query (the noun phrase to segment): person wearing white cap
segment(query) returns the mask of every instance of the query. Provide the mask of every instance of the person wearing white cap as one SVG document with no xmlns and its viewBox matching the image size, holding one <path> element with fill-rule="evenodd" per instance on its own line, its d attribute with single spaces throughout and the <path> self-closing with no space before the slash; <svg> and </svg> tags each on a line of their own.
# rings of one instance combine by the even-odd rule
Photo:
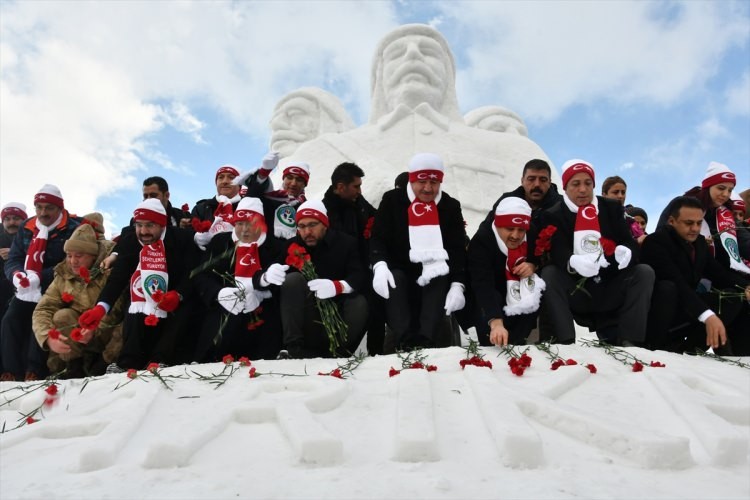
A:
<svg viewBox="0 0 750 500">
<path fill-rule="evenodd" d="M 15 288 L 12 283 L 5 275 L 4 270 L 4 266 L 9 254 L 11 244 L 23 221 L 28 218 L 25 205 L 18 202 L 10 202 L 3 206 L 0 213 L 2 224 L 0 228 L 0 272 L 3 272 L 0 276 L 0 320 L 4 315 L 6 310 L 11 299 L 15 293 Z M 0 374 L 2 371 L 2 365 L 0 360 Z"/>
<path fill-rule="evenodd" d="M 130 368 L 143 369 L 148 361 L 169 364 L 180 360 L 176 359 L 176 345 L 191 311 L 193 288 L 188 278 L 189 272 L 198 264 L 198 251 L 192 240 L 192 232 L 169 224 L 165 208 L 159 200 L 151 198 L 140 203 L 133 212 L 135 231 L 124 236 L 119 245 L 121 252 L 114 264 L 107 282 L 98 298 L 96 306 L 84 312 L 79 319 L 79 325 L 84 331 L 95 330 L 113 305 L 125 291 L 128 297 L 128 304 L 123 327 L 123 346 L 117 361 L 107 368 L 108 373 L 116 373 Z"/>
<path fill-rule="evenodd" d="M 231 165 L 223 165 L 216 170 L 215 177 L 215 182 L 217 193 L 214 197 L 198 200 L 192 210 L 190 224 L 195 232 L 194 237 L 195 243 L 203 250 L 215 235 L 224 232 L 231 232 L 233 228 L 232 223 L 232 215 L 241 198 L 240 188 L 234 181 L 240 174 L 239 170 Z M 185 229 L 187 221 L 181 220 L 179 225 Z"/>
<path fill-rule="evenodd" d="M 542 308 L 549 314 L 548 323 L 555 331 L 546 333 L 561 343 L 575 343 L 574 320 L 595 330 L 600 339 L 616 345 L 635 345 L 645 342 L 647 317 L 654 283 L 654 272 L 650 267 L 637 263 L 638 246 L 625 219 L 623 205 L 617 201 L 594 195 L 595 175 L 593 165 L 583 160 L 574 159 L 564 163 L 562 175 L 564 193 L 562 201 L 540 215 L 539 227 L 530 235 L 538 249 L 546 248 L 552 263 L 543 267 L 540 274 L 546 283 L 546 290 L 542 300 Z M 549 232 L 553 227 L 554 233 L 546 246 L 536 236 Z M 539 255 L 529 259 L 536 264 L 540 263 Z"/>
<path fill-rule="evenodd" d="M 482 345 L 494 344 L 499 346 L 524 344 L 535 324 L 541 297 L 546 283 L 535 273 L 537 267 L 527 261 L 528 256 L 534 254 L 527 242 L 526 234 L 530 227 L 532 210 L 526 201 L 517 197 L 509 197 L 500 201 L 495 210 L 495 216 L 492 223 L 483 222 L 470 242 L 468 250 L 468 269 L 477 308 L 477 334 Z"/>
<path fill-rule="evenodd" d="M 307 253 L 318 277 L 309 281 L 294 264 L 288 268 L 288 273 L 281 287 L 281 313 L 284 349 L 279 356 L 292 358 L 315 357 L 350 356 L 359 344 L 363 336 L 368 314 L 367 303 L 361 292 L 365 287 L 366 273 L 358 253 L 357 241 L 348 234 L 330 228 L 326 206 L 320 200 L 310 200 L 300 205 L 296 213 L 297 236 L 286 244 L 282 257 L 287 262 L 287 256 L 297 251 Z M 330 352 L 329 339 L 323 327 L 319 312 L 313 299 L 334 301 L 338 306 L 340 314 L 347 326 L 346 339 L 335 353 Z M 293 258 L 288 261 L 293 264 L 298 259 Z"/>
<path fill-rule="evenodd" d="M 247 196 L 257 197 L 261 199 L 264 207 L 264 215 L 272 227 L 271 236 L 284 240 L 295 238 L 296 230 L 295 213 L 298 206 L 305 201 L 305 189 L 309 183 L 311 169 L 309 164 L 303 161 L 295 160 L 286 160 L 282 173 L 282 189 L 274 190 L 270 176 L 279 164 L 279 152 L 271 151 L 265 155 L 259 168 L 253 169 L 239 176 L 234 180 L 234 184 L 247 186 Z"/>
<path fill-rule="evenodd" d="M 221 360 L 224 355 L 231 354 L 235 359 L 244 356 L 254 359 L 274 359 L 281 348 L 281 329 L 278 300 L 278 286 L 282 284 L 286 276 L 287 265 L 275 263 L 281 251 L 275 240 L 267 238 L 267 230 L 261 200 L 246 196 L 239 203 L 233 215 L 234 229 L 231 233 L 222 233 L 213 238 L 201 258 L 201 263 L 194 277 L 195 287 L 200 297 L 208 309 L 203 320 L 193 359 L 201 363 Z"/>
<path fill-rule="evenodd" d="M 404 188 L 391 190 L 384 195 L 375 217 L 370 244 L 370 259 L 374 270 L 373 289 L 386 300 L 386 320 L 394 333 L 396 343 L 405 348 L 436 346 L 436 333 L 440 328 L 441 318 L 462 309 L 465 305 L 464 290 L 466 278 L 465 229 L 460 202 L 441 190 L 444 171 L 442 159 L 436 154 L 422 153 L 413 156 L 409 163 L 409 181 Z"/>
<path fill-rule="evenodd" d="M 0 352 L 2 359 L 2 380 L 36 379 L 47 375 L 46 355 L 34 340 L 31 321 L 34 308 L 53 279 L 55 266 L 65 258 L 64 243 L 81 223 L 81 218 L 68 213 L 59 187 L 46 183 L 34 196 L 35 215 L 25 221 L 18 231 L 11 245 L 3 270 L 7 279 L 13 283 L 16 291 L 2 320 L 0 343 Z"/>
</svg>

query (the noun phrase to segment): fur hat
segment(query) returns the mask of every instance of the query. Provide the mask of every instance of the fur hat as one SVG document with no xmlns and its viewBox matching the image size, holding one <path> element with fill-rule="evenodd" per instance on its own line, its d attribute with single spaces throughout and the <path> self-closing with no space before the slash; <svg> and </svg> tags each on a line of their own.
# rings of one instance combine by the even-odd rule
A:
<svg viewBox="0 0 750 500">
<path fill-rule="evenodd" d="M 494 224 L 496 227 L 529 229 L 530 225 L 532 210 L 528 203 L 523 199 L 516 197 L 508 197 L 500 201 L 496 208 L 495 213 Z"/>
<path fill-rule="evenodd" d="M 566 187 L 569 181 L 575 174 L 582 173 L 588 174 L 595 183 L 595 174 L 593 166 L 589 163 L 583 160 L 577 159 L 573 159 L 566 162 L 562 167 L 563 190 Z"/>
<path fill-rule="evenodd" d="M 303 203 L 298 207 L 295 218 L 296 223 L 305 218 L 313 218 L 321 222 L 327 227 L 329 226 L 329 220 L 327 216 L 327 210 L 322 201 L 316 200 L 311 200 Z"/>
<path fill-rule="evenodd" d="M 88 224 L 82 224 L 76 228 L 68 240 L 65 241 L 64 246 L 64 252 L 79 252 L 97 256 L 99 252 L 99 248 L 97 235 L 92 225 Z"/>
<path fill-rule="evenodd" d="M 103 217 L 101 213 L 96 212 L 92 212 L 83 216 L 83 224 L 88 224 L 92 226 L 95 231 L 96 235 L 98 239 L 105 239 L 105 230 L 103 222 Z"/>
<path fill-rule="evenodd" d="M 432 153 L 418 153 L 413 156 L 410 161 L 408 166 L 409 178 L 409 182 L 414 182 L 422 180 L 434 179 L 441 183 L 444 175 L 444 166 L 441 157 Z"/>
<path fill-rule="evenodd" d="M 50 184 L 46 184 L 34 195 L 34 204 L 39 203 L 48 203 L 57 206 L 61 209 L 64 209 L 64 203 L 61 192 L 58 187 Z"/>
<path fill-rule="evenodd" d="M 24 220 L 28 218 L 26 211 L 26 207 L 23 203 L 15 202 L 10 202 L 3 206 L 0 212 L 0 219 L 4 219 L 7 215 L 8 216 L 14 215 L 20 217 Z"/>
</svg>

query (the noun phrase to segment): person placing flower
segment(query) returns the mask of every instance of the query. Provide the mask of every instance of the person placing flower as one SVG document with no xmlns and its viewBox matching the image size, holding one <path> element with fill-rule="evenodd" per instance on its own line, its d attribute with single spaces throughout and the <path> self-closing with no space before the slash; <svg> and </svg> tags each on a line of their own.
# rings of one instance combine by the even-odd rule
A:
<svg viewBox="0 0 750 500">
<path fill-rule="evenodd" d="M 55 277 L 35 309 L 32 318 L 32 325 L 36 340 L 43 349 L 49 351 L 47 362 L 50 373 L 57 374 L 61 378 L 72 378 L 104 374 L 108 362 L 112 361 L 116 353 L 105 351 L 113 338 L 113 333 L 122 321 L 122 300 L 118 301 L 107 316 L 102 321 L 97 329 L 82 331 L 78 326 L 79 315 L 93 306 L 106 281 L 108 273 L 100 272 L 98 266 L 114 246 L 114 242 L 98 238 L 95 227 L 103 228 L 101 214 L 89 214 L 84 220 L 91 219 L 99 224 L 82 223 L 64 244 L 66 258 L 55 267 Z"/>
</svg>

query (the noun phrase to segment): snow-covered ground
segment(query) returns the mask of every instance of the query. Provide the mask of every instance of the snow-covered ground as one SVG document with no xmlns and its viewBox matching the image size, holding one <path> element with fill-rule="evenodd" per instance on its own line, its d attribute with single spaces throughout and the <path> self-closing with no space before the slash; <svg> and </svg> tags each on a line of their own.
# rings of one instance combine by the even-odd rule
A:
<svg viewBox="0 0 750 500">
<path fill-rule="evenodd" d="M 169 367 L 159 371 L 164 381 L 142 371 L 133 381 L 124 374 L 61 382 L 51 407 L 43 404 L 48 395 L 40 385 L 0 383 L 0 421 L 6 430 L 0 437 L 0 498 L 485 498 L 750 498 L 749 448 L 750 434 L 750 370 L 711 359 L 631 348 L 626 350 L 646 363 L 659 360 L 667 366 L 635 372 L 596 347 L 559 346 L 559 355 L 580 363 L 551 370 L 547 355 L 532 345 L 527 352 L 534 361 L 521 377 L 510 372 L 506 356 L 496 348 L 481 348 L 494 367 L 459 367 L 466 351 L 457 347 L 423 351 L 436 371 L 411 369 L 389 377 L 390 368 L 402 367 L 397 355 L 366 358 L 345 380 L 317 374 L 331 371 L 346 360 L 315 359 L 252 362 L 261 377 L 249 378 L 249 367 L 217 364 Z M 41 406 L 37 422 L 16 427 L 26 414 Z M 585 364 L 595 364 L 596 374 L 591 373 Z"/>
</svg>

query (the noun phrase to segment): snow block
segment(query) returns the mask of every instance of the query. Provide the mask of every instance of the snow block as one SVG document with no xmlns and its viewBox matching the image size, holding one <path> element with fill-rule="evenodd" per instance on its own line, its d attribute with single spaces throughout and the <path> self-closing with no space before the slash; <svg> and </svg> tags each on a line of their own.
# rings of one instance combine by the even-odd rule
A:
<svg viewBox="0 0 750 500">
<path fill-rule="evenodd" d="M 497 380 L 492 371 L 482 367 L 466 366 L 464 370 L 465 377 L 468 381 L 483 420 L 493 439 L 504 465 L 517 468 L 533 468 L 541 466 L 544 460 L 542 441 L 538 433 L 529 425 L 527 417 L 511 402 L 515 400 L 515 394 L 508 390 Z"/>
<path fill-rule="evenodd" d="M 405 462 L 434 461 L 440 460 L 435 423 L 429 371 L 419 369 L 408 369 L 403 371 L 395 378 L 398 385 L 398 394 L 396 402 L 396 420 L 394 460 Z"/>
<path fill-rule="evenodd" d="M 277 409 L 277 416 L 279 424 L 302 462 L 323 465 L 333 465 L 341 462 L 343 457 L 343 443 L 317 422 L 306 406 L 301 402 L 292 401 L 278 404 Z"/>
<path fill-rule="evenodd" d="M 309 410 L 315 413 L 321 413 L 329 411 L 339 407 L 349 395 L 350 389 L 350 385 L 347 381 L 332 377 L 320 377 L 323 387 L 305 400 L 305 404 Z"/>
</svg>

